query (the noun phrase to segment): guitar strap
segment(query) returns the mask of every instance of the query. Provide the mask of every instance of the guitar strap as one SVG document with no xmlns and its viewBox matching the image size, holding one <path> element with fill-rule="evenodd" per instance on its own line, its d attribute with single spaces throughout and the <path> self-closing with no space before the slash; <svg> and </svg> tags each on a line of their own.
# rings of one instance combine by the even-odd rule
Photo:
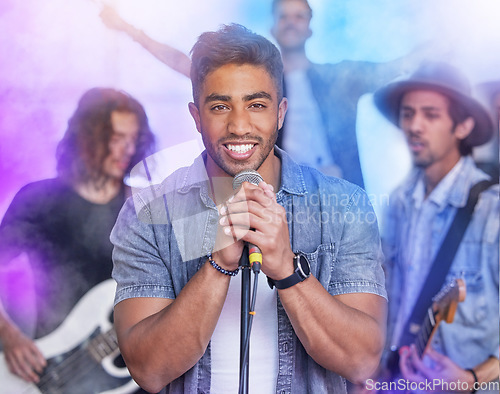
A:
<svg viewBox="0 0 500 394">
<path fill-rule="evenodd" d="M 465 206 L 458 209 L 441 246 L 434 260 L 414 307 L 412 313 L 406 323 L 399 343 L 399 347 L 413 343 L 419 328 L 423 321 L 434 296 L 439 292 L 443 285 L 446 277 L 465 232 L 473 214 L 475 206 L 479 198 L 479 194 L 497 182 L 498 181 L 483 180 L 473 186 L 470 190 L 467 202 Z"/>
</svg>

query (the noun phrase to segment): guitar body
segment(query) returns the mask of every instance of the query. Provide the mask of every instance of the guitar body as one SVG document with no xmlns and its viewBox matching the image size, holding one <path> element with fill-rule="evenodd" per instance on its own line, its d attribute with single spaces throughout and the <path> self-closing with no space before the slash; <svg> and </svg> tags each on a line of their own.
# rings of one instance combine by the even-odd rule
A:
<svg viewBox="0 0 500 394">
<path fill-rule="evenodd" d="M 415 333 L 415 339 L 413 343 L 415 346 L 419 357 L 422 359 L 425 353 L 430 346 L 431 340 L 438 328 L 439 324 L 443 321 L 450 324 L 453 322 L 458 303 L 463 302 L 466 296 L 466 285 L 462 277 L 454 280 L 438 293 L 433 299 L 432 305 L 428 308 L 426 316 L 424 320 Z M 399 367 L 399 349 L 395 348 L 391 348 L 386 360 L 385 369 L 379 379 L 379 383 L 383 388 L 377 390 L 377 393 L 388 393 L 405 392 L 405 388 L 397 385 L 402 378 Z"/>
<path fill-rule="evenodd" d="M 36 385 L 25 381 L 10 373 L 6 364 L 4 355 L 0 353 L 0 390 L 1 394 L 42 393 L 58 394 L 99 393 L 114 394 L 131 393 L 139 387 L 132 379 L 120 356 L 111 320 L 112 307 L 116 285 L 114 281 L 110 279 L 99 284 L 86 293 L 59 327 L 47 336 L 35 341 L 40 350 L 47 360 L 48 364 L 40 378 L 40 382 Z"/>
</svg>

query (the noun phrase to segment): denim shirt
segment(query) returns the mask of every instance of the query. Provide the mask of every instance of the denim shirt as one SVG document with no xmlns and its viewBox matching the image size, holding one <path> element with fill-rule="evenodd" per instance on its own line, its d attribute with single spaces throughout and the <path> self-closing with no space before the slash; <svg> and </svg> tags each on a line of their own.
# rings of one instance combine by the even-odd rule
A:
<svg viewBox="0 0 500 394">
<path fill-rule="evenodd" d="M 111 240 L 115 246 L 113 255 L 114 265 L 113 276 L 118 283 L 115 304 L 130 297 L 157 297 L 174 299 L 206 261 L 206 255 L 214 247 L 218 216 L 217 208 L 208 193 L 208 180 L 203 159 L 205 151 L 191 166 L 179 169 L 161 184 L 136 194 L 127 201 L 111 234 Z M 281 159 L 281 186 L 277 194 L 277 202 L 286 209 L 292 250 L 306 253 L 311 265 L 311 272 L 331 295 L 351 293 L 370 293 L 386 297 L 383 272 L 381 267 L 382 255 L 376 218 L 368 199 L 362 189 L 341 179 L 326 177 L 317 171 L 297 164 L 284 152 L 275 147 L 275 155 Z M 320 366 L 308 355 L 295 334 L 278 296 L 277 308 L 279 365 L 276 386 L 276 393 L 346 393 L 346 383 L 344 378 Z M 211 344 L 195 366 L 165 388 L 166 393 L 210 393 Z"/>
<path fill-rule="evenodd" d="M 462 368 L 473 368 L 491 356 L 499 357 L 499 224 L 500 210 L 498 184 L 481 193 L 471 221 L 456 254 L 444 283 L 448 285 L 454 278 L 464 278 L 466 285 L 466 300 L 459 304 L 452 324 L 442 323 L 432 341 L 432 347 L 450 358 Z M 397 339 L 392 334 L 398 319 L 402 319 L 402 309 L 403 291 L 407 291 L 409 280 L 424 280 L 426 273 L 417 278 L 411 276 L 411 257 L 406 253 L 410 240 L 412 217 L 414 210 L 418 208 L 418 201 L 415 196 L 423 175 L 421 171 L 415 171 L 403 185 L 396 190 L 391 198 L 391 206 L 387 220 L 383 237 L 384 251 L 386 258 L 387 286 L 389 294 L 389 345 L 397 345 Z M 428 249 L 428 271 L 458 208 L 465 206 L 471 186 L 489 177 L 476 167 L 471 157 L 464 157 L 450 173 L 455 178 L 445 189 L 438 192 L 439 196 L 433 196 L 434 190 L 427 198 L 435 207 L 435 214 L 428 229 L 430 242 L 419 246 Z"/>
</svg>

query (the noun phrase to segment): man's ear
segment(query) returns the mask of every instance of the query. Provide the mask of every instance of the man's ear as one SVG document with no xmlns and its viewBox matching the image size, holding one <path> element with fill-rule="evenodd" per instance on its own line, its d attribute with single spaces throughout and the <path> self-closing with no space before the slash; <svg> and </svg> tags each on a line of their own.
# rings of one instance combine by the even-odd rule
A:
<svg viewBox="0 0 500 394">
<path fill-rule="evenodd" d="M 458 139 L 463 140 L 468 137 L 474 128 L 475 126 L 475 121 L 473 117 L 468 117 L 462 122 L 458 124 L 457 125 L 455 129 L 455 134 Z"/>
<path fill-rule="evenodd" d="M 279 105 L 278 112 L 278 131 L 283 125 L 283 124 L 287 110 L 288 104 L 287 98 L 285 97 L 283 97 Z"/>
<path fill-rule="evenodd" d="M 195 122 L 196 127 L 199 133 L 201 134 L 201 122 L 200 117 L 199 110 L 196 105 L 192 102 L 191 101 L 188 105 L 189 111 Z"/>
</svg>

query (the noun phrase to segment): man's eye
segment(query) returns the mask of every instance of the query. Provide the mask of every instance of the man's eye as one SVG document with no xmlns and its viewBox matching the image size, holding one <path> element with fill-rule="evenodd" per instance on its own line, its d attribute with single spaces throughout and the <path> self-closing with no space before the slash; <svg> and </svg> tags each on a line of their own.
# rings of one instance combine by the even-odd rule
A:
<svg viewBox="0 0 500 394">
<path fill-rule="evenodd" d="M 228 108 L 224 105 L 216 105 L 211 108 L 211 109 L 215 111 L 220 111 Z"/>
<path fill-rule="evenodd" d="M 439 114 L 431 113 L 429 114 L 428 114 L 425 116 L 429 119 L 435 119 L 439 118 Z"/>
<path fill-rule="evenodd" d="M 267 107 L 263 104 L 259 103 L 253 103 L 252 105 L 251 103 L 251 108 L 258 108 L 258 109 L 262 108 L 266 108 Z"/>
</svg>

